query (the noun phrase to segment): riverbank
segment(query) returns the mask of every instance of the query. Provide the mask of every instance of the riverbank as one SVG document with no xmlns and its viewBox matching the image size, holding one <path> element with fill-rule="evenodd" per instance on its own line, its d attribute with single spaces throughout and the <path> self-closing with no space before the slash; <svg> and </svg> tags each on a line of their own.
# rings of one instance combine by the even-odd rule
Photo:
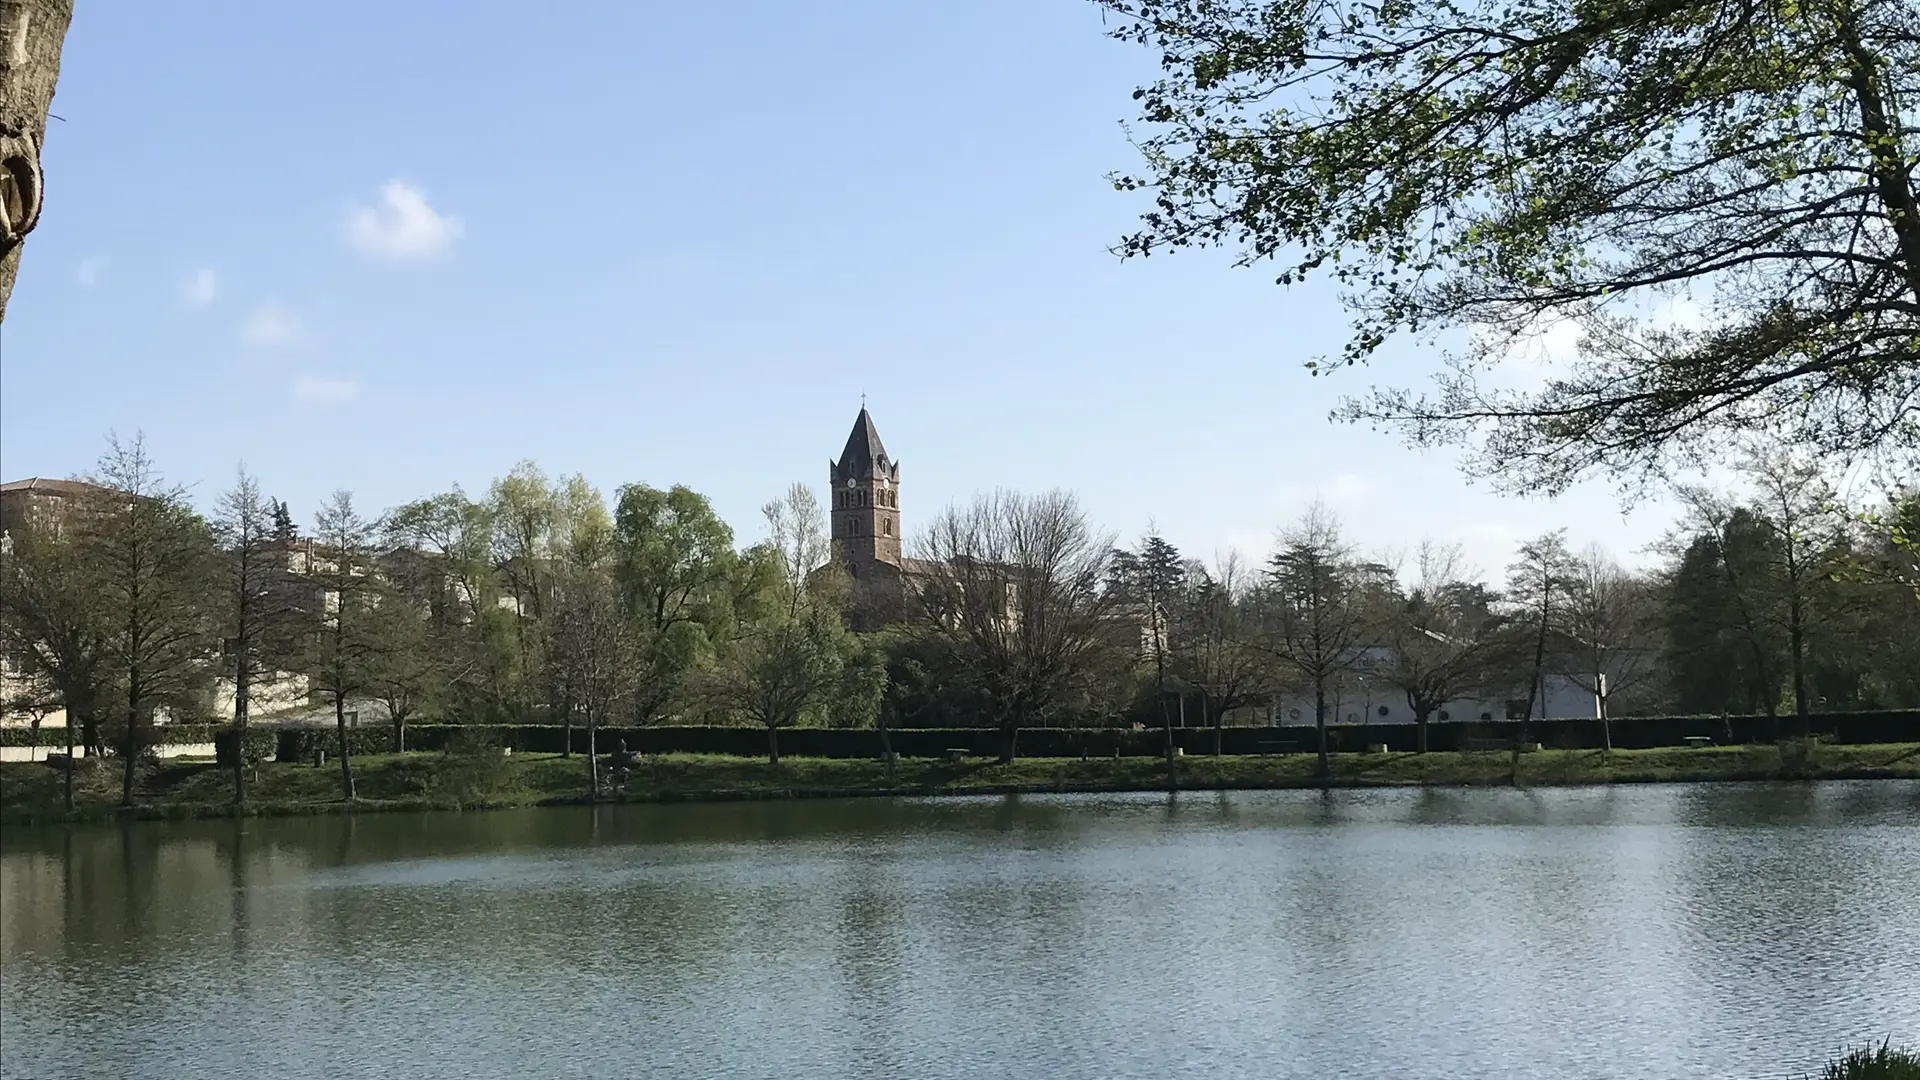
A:
<svg viewBox="0 0 1920 1080">
<path fill-rule="evenodd" d="M 672 755 L 647 758 L 634 770 L 624 791 L 606 797 L 611 802 L 673 802 L 878 796 L 911 797 L 1022 793 L 1155 791 L 1169 788 L 1167 765 L 1161 758 L 1021 759 L 1007 766 L 988 759 L 950 760 L 902 759 L 892 769 L 872 760 L 789 758 L 777 766 L 747 758 Z M 1328 787 L 1455 786 L 1566 786 L 1629 783 L 1868 779 L 1920 779 L 1920 744 L 1683 748 L 1605 752 L 1544 750 L 1513 756 L 1509 752 L 1334 754 Z M 586 760 L 581 754 L 455 755 L 430 753 L 368 755 L 355 760 L 357 801 L 343 802 L 337 765 L 263 763 L 252 777 L 246 814 L 273 816 L 334 813 L 505 808 L 586 803 Z M 232 816 L 230 775 L 209 762 L 171 762 L 152 768 L 142 779 L 136 807 L 119 807 L 119 771 L 108 761 L 77 775 L 75 811 L 63 809 L 61 773 L 43 764 L 0 763 L 0 824 Z M 1178 787 L 1191 790 L 1315 788 L 1312 754 L 1182 758 L 1177 761 Z"/>
</svg>

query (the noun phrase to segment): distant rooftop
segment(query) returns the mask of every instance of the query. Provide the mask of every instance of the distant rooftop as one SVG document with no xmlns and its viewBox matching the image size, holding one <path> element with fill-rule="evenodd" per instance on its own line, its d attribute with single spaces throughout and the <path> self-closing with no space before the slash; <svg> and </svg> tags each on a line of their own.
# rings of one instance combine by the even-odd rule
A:
<svg viewBox="0 0 1920 1080">
<path fill-rule="evenodd" d="M 105 490 L 98 485 L 76 480 L 33 477 L 0 484 L 0 492 L 30 491 L 59 496 L 83 494 Z"/>
</svg>

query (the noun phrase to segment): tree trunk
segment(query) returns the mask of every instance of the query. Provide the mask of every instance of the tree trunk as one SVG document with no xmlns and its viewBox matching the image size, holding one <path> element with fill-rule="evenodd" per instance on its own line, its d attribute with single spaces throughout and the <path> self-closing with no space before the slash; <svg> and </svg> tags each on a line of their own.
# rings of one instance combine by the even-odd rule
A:
<svg viewBox="0 0 1920 1080">
<path fill-rule="evenodd" d="M 64 806 L 70 814 L 74 807 L 74 777 L 77 763 L 74 756 L 75 745 L 74 732 L 76 717 L 70 712 L 67 718 L 66 735 L 67 768 L 64 780 Z"/>
<path fill-rule="evenodd" d="M 1795 706 L 1795 731 L 1798 736 L 1805 737 L 1810 730 L 1809 713 L 1805 681 L 1804 611 L 1797 580 L 1792 585 L 1794 591 L 1789 601 L 1790 626 L 1791 669 Z"/>
<path fill-rule="evenodd" d="M 351 802 L 356 800 L 355 783 L 351 768 L 348 737 L 344 706 L 344 693 L 335 692 L 335 701 L 337 749 L 340 766 L 343 796 L 346 801 Z"/>
<path fill-rule="evenodd" d="M 243 620 L 241 631 L 241 654 L 236 665 L 234 729 L 235 733 L 232 773 L 235 806 L 243 806 L 246 798 L 245 781 L 245 749 L 250 700 L 250 671 L 245 658 L 246 632 Z"/>
<path fill-rule="evenodd" d="M 570 758 L 572 751 L 573 711 L 572 701 L 563 701 L 562 713 L 563 719 L 563 743 L 562 758 Z"/>
<path fill-rule="evenodd" d="M 3 322 L 21 258 L 21 243 L 38 221 L 43 203 L 44 178 L 41 162 L 49 110 L 59 73 L 61 55 L 73 8 L 73 0 L 0 0 L 0 322 Z"/>
<path fill-rule="evenodd" d="M 136 772 L 139 756 L 138 708 L 140 675 L 137 669 L 128 672 L 128 695 L 125 731 L 122 742 L 123 763 L 122 806 L 132 806 Z"/>
<path fill-rule="evenodd" d="M 590 708 L 588 713 L 586 726 L 588 741 L 587 755 L 589 764 L 590 782 L 590 790 L 593 798 L 597 799 L 601 793 L 597 754 L 597 728 L 596 717 Z"/>
<path fill-rule="evenodd" d="M 1018 728 L 1018 724 L 1003 724 L 1000 730 L 1001 736 L 1001 744 L 999 760 L 1002 765 L 1012 764 L 1016 756 Z"/>
<path fill-rule="evenodd" d="M 1317 740 L 1317 753 L 1316 776 L 1323 779 L 1330 777 L 1330 764 L 1327 741 L 1326 705 L 1325 682 L 1323 677 L 1315 677 L 1315 717 Z"/>
<path fill-rule="evenodd" d="M 894 780 L 895 772 L 895 759 L 891 744 L 890 732 L 883 709 L 876 726 L 881 745 L 882 757 L 889 784 Z"/>
<path fill-rule="evenodd" d="M 390 718 L 392 726 L 392 752 L 396 754 L 405 753 L 405 712 L 394 710 L 390 707 Z"/>
<path fill-rule="evenodd" d="M 1417 752 L 1421 754 L 1427 753 L 1429 749 L 1429 724 L 1432 711 L 1432 707 L 1423 707 L 1415 705 L 1415 715 L 1417 731 Z"/>
<path fill-rule="evenodd" d="M 778 743 L 778 728 L 770 725 L 767 729 L 768 739 L 768 761 L 771 766 L 778 766 L 780 763 Z"/>
<path fill-rule="evenodd" d="M 1603 750 L 1609 754 L 1613 749 L 1611 736 L 1610 717 L 1607 695 L 1596 695 L 1603 736 Z"/>
</svg>

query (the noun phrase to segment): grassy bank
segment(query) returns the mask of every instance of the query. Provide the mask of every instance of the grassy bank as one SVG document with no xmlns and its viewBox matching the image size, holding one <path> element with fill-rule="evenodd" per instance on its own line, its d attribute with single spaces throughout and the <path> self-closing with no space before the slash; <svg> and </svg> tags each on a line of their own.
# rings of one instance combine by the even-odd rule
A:
<svg viewBox="0 0 1920 1080">
<path fill-rule="evenodd" d="M 1744 747 L 1618 751 L 1538 751 L 1514 757 L 1505 751 L 1415 754 L 1339 754 L 1332 756 L 1332 786 L 1558 786 L 1618 783 L 1893 778 L 1920 779 L 1920 744 L 1858 746 Z M 615 801 L 647 802 L 883 795 L 954 795 L 1020 792 L 1165 790 L 1169 782 L 1162 758 L 1022 759 L 1005 766 L 982 758 L 957 762 L 904 759 L 891 770 L 878 761 L 810 758 L 787 759 L 778 767 L 746 758 L 674 755 L 645 759 Z M 369 755 L 355 760 L 358 802 L 341 801 L 337 765 L 263 764 L 250 785 L 248 813 L 266 815 L 530 806 L 585 801 L 585 760 L 582 756 L 409 754 Z M 61 773 L 42 764 L 0 763 L 0 823 L 106 819 L 121 815 L 163 819 L 230 815 L 230 776 L 209 763 L 171 762 L 154 768 L 143 779 L 137 808 L 119 809 L 119 771 L 108 761 L 76 777 L 76 809 L 70 818 L 62 807 Z M 1278 789 L 1316 787 L 1313 754 L 1185 758 L 1178 760 L 1178 786 L 1193 789 Z"/>
</svg>

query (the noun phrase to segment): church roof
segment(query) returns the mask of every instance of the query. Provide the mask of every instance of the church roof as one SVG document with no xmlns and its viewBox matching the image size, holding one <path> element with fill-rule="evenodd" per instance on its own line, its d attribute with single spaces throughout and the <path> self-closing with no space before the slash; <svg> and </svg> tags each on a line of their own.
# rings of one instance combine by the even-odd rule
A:
<svg viewBox="0 0 1920 1080">
<path fill-rule="evenodd" d="M 885 468 L 891 461 L 884 448 L 868 410 L 862 406 L 838 463 L 837 470 L 839 476 L 866 477 L 873 476 L 878 462 L 878 468 Z"/>
</svg>

